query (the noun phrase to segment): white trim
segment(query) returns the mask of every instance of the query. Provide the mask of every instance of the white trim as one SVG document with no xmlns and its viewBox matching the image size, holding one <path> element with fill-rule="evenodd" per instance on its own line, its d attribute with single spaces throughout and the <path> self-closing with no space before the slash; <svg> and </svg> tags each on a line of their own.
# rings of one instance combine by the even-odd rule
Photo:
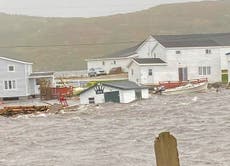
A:
<svg viewBox="0 0 230 166">
<path fill-rule="evenodd" d="M 17 60 L 4 57 L 0 57 L 0 59 L 13 62 L 27 64 L 33 64 L 33 63 L 22 61 Z"/>
<path fill-rule="evenodd" d="M 15 67 L 15 65 L 8 65 L 8 69 L 7 71 L 10 72 L 15 72 Z M 10 68 L 12 66 L 14 69 L 13 71 L 11 71 L 9 70 L 9 66 Z"/>
<path fill-rule="evenodd" d="M 137 64 L 140 66 L 167 66 L 169 64 L 165 63 L 156 63 L 152 64 Z"/>
<path fill-rule="evenodd" d="M 112 60 L 118 60 L 125 59 L 129 59 L 136 55 L 137 53 L 133 54 L 132 54 L 126 57 L 119 57 L 115 58 L 117 57 L 111 58 L 104 58 L 90 59 L 85 59 L 85 61 L 99 61 Z"/>
<path fill-rule="evenodd" d="M 3 80 L 3 91 L 17 91 L 17 80 L 13 79 L 15 80 L 9 80 L 10 79 L 6 80 Z M 12 84 L 13 82 L 14 81 L 15 81 L 15 88 L 13 88 L 9 89 L 9 81 L 11 81 Z M 5 89 L 5 82 L 7 82 L 7 85 L 8 89 Z M 13 83 L 11 86 L 13 87 Z"/>
<path fill-rule="evenodd" d="M 186 49 L 195 49 L 200 48 L 200 49 L 204 48 L 202 49 L 211 48 L 230 48 L 230 46 L 225 45 L 227 46 L 203 46 L 189 47 L 167 47 L 165 46 L 161 43 L 155 38 L 153 37 L 155 36 L 151 35 L 153 39 L 154 39 L 165 48 L 168 50 L 172 50 L 179 49 L 177 50 Z"/>
<path fill-rule="evenodd" d="M 230 48 L 230 46 L 205 46 L 207 47 L 204 46 L 200 47 L 202 46 L 198 47 L 164 47 L 168 50 L 177 50 L 175 49 L 179 50 L 183 50 L 187 49 L 185 50 L 192 49 L 217 49 L 226 48 Z"/>
</svg>

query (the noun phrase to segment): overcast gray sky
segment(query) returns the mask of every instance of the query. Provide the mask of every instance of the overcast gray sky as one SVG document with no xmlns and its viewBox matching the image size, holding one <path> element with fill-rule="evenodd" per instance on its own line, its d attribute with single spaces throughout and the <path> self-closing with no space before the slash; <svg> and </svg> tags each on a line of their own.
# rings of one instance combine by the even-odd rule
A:
<svg viewBox="0 0 230 166">
<path fill-rule="evenodd" d="M 166 3 L 184 2 L 191 1 L 202 1 L 200 0 L 0 0 L 0 12 L 15 14 L 21 14 L 37 16 L 61 17 L 91 17 L 108 15 L 120 13 L 125 13 L 144 9 L 161 4 Z"/>
</svg>

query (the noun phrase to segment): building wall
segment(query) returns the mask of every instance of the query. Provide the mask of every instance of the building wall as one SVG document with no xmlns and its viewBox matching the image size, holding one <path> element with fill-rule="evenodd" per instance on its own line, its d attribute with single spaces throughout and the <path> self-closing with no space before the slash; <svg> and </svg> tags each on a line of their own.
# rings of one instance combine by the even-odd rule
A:
<svg viewBox="0 0 230 166">
<path fill-rule="evenodd" d="M 140 77 L 141 83 L 142 84 L 147 85 L 158 84 L 160 80 L 161 81 L 166 81 L 174 79 L 173 77 L 175 72 L 175 71 L 168 70 L 168 66 L 164 65 L 165 66 L 142 66 L 140 67 L 141 75 L 141 79 Z M 149 69 L 152 69 L 152 76 L 149 75 Z"/>
<path fill-rule="evenodd" d="M 165 61 L 167 60 L 166 57 L 166 51 L 164 47 L 157 41 L 152 37 L 150 36 L 145 42 L 138 50 L 137 57 L 140 58 L 160 58 Z"/>
<path fill-rule="evenodd" d="M 29 82 L 28 77 L 31 72 L 32 72 L 32 65 L 28 64 L 19 63 L 0 59 L 0 98 L 9 97 L 19 97 L 28 96 L 29 94 L 29 85 L 28 87 Z M 8 81 L 10 80 L 15 80 L 16 82 L 16 89 L 6 90 L 5 89 L 4 81 Z M 15 71 L 13 72 L 9 72 L 7 67 L 11 65 L 15 67 Z"/>
<path fill-rule="evenodd" d="M 206 47 L 208 48 L 196 48 L 180 49 L 181 53 L 182 54 L 176 54 L 177 49 L 169 49 L 167 52 L 168 67 L 168 71 L 174 71 L 173 77 L 175 77 L 171 80 L 179 80 L 178 68 L 181 67 L 187 67 L 188 69 L 188 78 L 189 80 L 193 79 L 204 78 L 208 78 L 209 82 L 217 82 L 221 81 L 221 66 L 220 49 L 216 48 Z M 211 75 L 199 75 L 199 67 L 201 67 L 202 66 L 210 66 L 211 68 Z M 206 49 L 210 49 L 211 50 L 211 54 L 206 54 Z"/>
<path fill-rule="evenodd" d="M 80 104 L 89 104 L 89 100 L 87 99 L 91 98 L 95 98 L 95 102 L 96 104 L 105 103 L 104 94 L 96 94 L 95 90 L 94 89 L 93 87 L 92 89 L 91 89 L 80 95 Z M 104 86 L 105 90 L 104 88 L 104 93 L 107 92 L 118 91 L 120 92 L 120 90 L 113 88 Z M 124 94 L 120 93 L 120 100 L 122 103 L 124 99 L 123 100 L 123 95 Z"/>
<path fill-rule="evenodd" d="M 132 62 L 129 68 L 128 75 L 128 79 L 133 82 L 138 83 L 136 84 L 140 83 L 141 79 L 140 78 L 141 75 L 140 68 L 136 63 Z"/>
<path fill-rule="evenodd" d="M 140 80 L 141 85 L 142 84 L 158 84 L 160 80 L 161 81 L 178 81 L 179 77 L 178 68 L 183 67 L 187 67 L 188 71 L 188 80 L 195 79 L 204 78 L 208 78 L 209 82 L 220 82 L 221 80 L 221 66 L 220 49 L 216 48 L 208 48 L 211 50 L 211 54 L 206 54 L 206 48 L 193 48 L 187 49 L 183 48 L 183 49 L 179 48 L 181 49 L 168 49 L 166 53 L 167 55 L 167 64 L 165 65 L 148 65 L 136 66 L 134 62 L 130 67 L 130 71 L 134 68 L 136 72 L 140 71 L 140 74 L 136 74 L 135 76 L 131 76 L 130 72 L 129 74 L 129 78 L 131 81 L 138 82 L 135 80 Z M 199 75 L 199 67 L 203 67 L 205 66 L 210 66 L 211 68 L 211 74 L 209 75 Z M 150 76 L 149 77 L 149 69 L 152 69 L 154 75 Z M 176 55 L 176 51 L 181 51 L 181 53 Z"/>
<path fill-rule="evenodd" d="M 142 89 L 142 98 L 144 99 L 148 99 L 149 97 L 149 90 L 147 89 Z"/>
<path fill-rule="evenodd" d="M 120 103 L 129 103 L 135 100 L 136 98 L 135 94 L 135 90 L 122 90 L 105 86 L 104 87 L 104 93 L 109 92 L 115 91 L 119 91 Z M 89 98 L 95 98 L 95 103 L 98 104 L 103 103 L 105 102 L 104 95 L 105 94 L 96 94 L 96 91 L 95 93 L 94 88 L 91 89 L 80 95 L 80 104 L 89 104 Z M 148 89 L 143 89 L 142 92 L 142 96 L 144 99 L 149 98 L 148 93 Z"/>
<path fill-rule="evenodd" d="M 230 51 L 230 47 L 223 47 L 225 48 L 220 48 L 221 63 L 221 70 L 227 70 L 228 68 L 228 62 L 227 58 L 226 53 L 229 53 Z"/>
<path fill-rule="evenodd" d="M 127 66 L 130 62 L 130 59 L 128 58 L 120 58 L 122 59 L 116 58 L 118 59 L 109 59 L 93 60 L 88 60 L 87 63 L 87 69 L 89 70 L 91 68 L 95 68 L 99 67 L 105 70 L 107 74 L 108 73 L 109 73 L 111 69 L 117 67 L 121 67 L 123 71 L 124 72 L 128 72 L 128 70 Z"/>
<path fill-rule="evenodd" d="M 120 97 L 121 101 L 121 103 L 129 103 L 135 100 L 136 96 L 135 98 L 135 90 L 124 90 L 120 91 L 120 95 L 123 97 Z"/>
</svg>

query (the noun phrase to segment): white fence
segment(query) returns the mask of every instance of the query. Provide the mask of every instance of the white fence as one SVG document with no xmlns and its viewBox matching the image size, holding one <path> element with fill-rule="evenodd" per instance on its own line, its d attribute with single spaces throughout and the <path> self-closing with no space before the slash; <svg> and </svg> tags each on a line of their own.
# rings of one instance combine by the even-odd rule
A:
<svg viewBox="0 0 230 166">
<path fill-rule="evenodd" d="M 87 77 L 87 70 L 79 70 L 75 71 L 58 71 L 54 73 L 55 78 L 66 78 L 81 77 Z"/>
</svg>

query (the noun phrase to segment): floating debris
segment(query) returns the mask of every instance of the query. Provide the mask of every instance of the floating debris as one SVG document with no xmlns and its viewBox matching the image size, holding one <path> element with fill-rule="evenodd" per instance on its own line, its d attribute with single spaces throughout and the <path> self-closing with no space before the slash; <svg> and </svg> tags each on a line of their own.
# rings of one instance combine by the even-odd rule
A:
<svg viewBox="0 0 230 166">
<path fill-rule="evenodd" d="M 5 107 L 2 109 L 0 109 L 0 115 L 3 116 L 8 117 L 25 114 L 30 114 L 42 112 L 47 112 L 49 110 L 50 106 L 8 106 L 10 107 Z"/>
</svg>

